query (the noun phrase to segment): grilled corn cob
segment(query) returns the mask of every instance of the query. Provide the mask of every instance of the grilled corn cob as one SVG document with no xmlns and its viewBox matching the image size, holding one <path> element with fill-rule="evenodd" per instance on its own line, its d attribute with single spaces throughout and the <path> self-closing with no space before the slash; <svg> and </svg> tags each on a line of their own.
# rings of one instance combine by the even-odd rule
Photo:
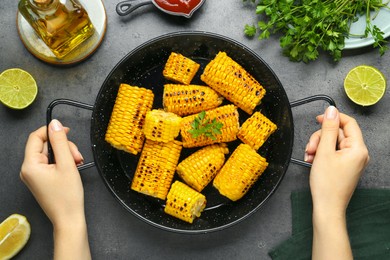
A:
<svg viewBox="0 0 390 260">
<path fill-rule="evenodd" d="M 167 112 L 160 110 L 155 109 L 150 111 L 146 114 L 145 123 L 143 129 L 146 138 L 154 141 L 165 142 L 173 141 L 179 134 L 182 118 L 173 113 Z"/>
<path fill-rule="evenodd" d="M 164 211 L 168 214 L 175 217 L 187 222 L 192 223 L 195 218 L 200 216 L 202 212 L 206 205 L 206 199 L 204 195 L 192 189 L 185 184 L 179 181 L 175 181 L 172 185 L 167 197 L 166 205 Z"/>
<path fill-rule="evenodd" d="M 250 145 L 253 149 L 258 150 L 268 138 L 270 135 L 276 131 L 277 127 L 276 125 L 260 112 L 256 112 L 243 123 L 237 135 L 237 137 L 245 143 Z"/>
<path fill-rule="evenodd" d="M 236 106 L 232 105 L 225 105 L 217 108 L 206 111 L 206 115 L 205 119 L 211 120 L 215 119 L 223 125 L 220 130 L 222 134 L 214 134 L 215 138 L 213 139 L 207 136 L 203 135 L 194 138 L 189 131 L 189 130 L 193 129 L 193 123 L 197 115 L 191 115 L 183 118 L 183 120 L 180 132 L 182 139 L 183 143 L 183 147 L 197 147 L 209 145 L 215 143 L 229 142 L 237 139 L 236 135 L 238 131 L 239 125 L 238 116 L 239 118 L 238 112 Z"/>
<path fill-rule="evenodd" d="M 247 144 L 240 144 L 232 154 L 215 178 L 214 177 L 213 186 L 223 195 L 233 201 L 238 200 L 243 197 L 258 179 L 263 172 L 267 168 L 268 164 L 265 159 L 261 156 Z"/>
<path fill-rule="evenodd" d="M 219 52 L 213 60 L 206 66 L 204 71 L 201 76 L 201 80 L 237 106 L 249 114 L 252 114 L 254 109 L 261 101 L 266 92 L 262 85 L 242 67 L 224 52 Z"/>
<path fill-rule="evenodd" d="M 225 161 L 225 154 L 228 154 L 229 151 L 225 143 L 224 143 L 207 146 L 197 151 L 179 163 L 176 170 L 179 176 L 190 186 L 199 192 L 201 192 L 211 181 L 216 175 L 224 163 Z"/>
<path fill-rule="evenodd" d="M 190 84 L 190 83 L 197 72 L 200 66 L 199 64 L 192 60 L 178 53 L 172 52 L 169 57 L 166 63 L 163 71 L 163 75 L 166 79 L 181 83 L 186 85 Z"/>
<path fill-rule="evenodd" d="M 160 199 L 165 200 L 171 184 L 180 155 L 182 147 L 181 142 L 175 140 L 167 143 L 157 142 L 147 139 L 146 139 L 131 185 L 132 190 Z"/>
<path fill-rule="evenodd" d="M 154 96 L 153 92 L 151 90 L 128 85 L 126 84 L 121 84 L 119 88 L 107 130 L 105 136 L 106 141 L 116 148 L 136 155 L 136 154 L 140 152 L 145 138 L 142 129 L 144 124 L 146 113 L 151 110 L 153 104 Z"/>
<path fill-rule="evenodd" d="M 181 116 L 184 116 L 198 113 L 204 110 L 207 110 L 218 107 L 223 101 L 223 97 L 219 96 L 214 90 L 206 86 L 192 85 L 166 84 L 165 86 L 164 84 L 163 102 L 164 109 L 169 112 L 172 112 Z"/>
</svg>

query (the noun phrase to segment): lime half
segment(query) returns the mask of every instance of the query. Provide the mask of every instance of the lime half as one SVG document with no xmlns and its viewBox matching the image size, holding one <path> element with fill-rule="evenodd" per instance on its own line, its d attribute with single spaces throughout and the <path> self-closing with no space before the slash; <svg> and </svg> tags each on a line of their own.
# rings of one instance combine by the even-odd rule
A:
<svg viewBox="0 0 390 260">
<path fill-rule="evenodd" d="M 34 101 L 36 97 L 38 92 L 38 88 L 36 82 L 32 76 L 27 72 L 21 69 L 17 68 L 14 68 L 3 71 L 0 75 L 0 101 L 5 105 L 13 109 L 23 109 L 29 106 Z"/>
<path fill-rule="evenodd" d="M 347 95 L 354 103 L 364 106 L 368 106 L 376 104 L 384 95 L 386 90 L 386 79 L 384 75 L 376 68 L 371 66 L 365 65 L 360 65 L 350 70 L 346 77 L 344 81 L 344 88 Z"/>
</svg>

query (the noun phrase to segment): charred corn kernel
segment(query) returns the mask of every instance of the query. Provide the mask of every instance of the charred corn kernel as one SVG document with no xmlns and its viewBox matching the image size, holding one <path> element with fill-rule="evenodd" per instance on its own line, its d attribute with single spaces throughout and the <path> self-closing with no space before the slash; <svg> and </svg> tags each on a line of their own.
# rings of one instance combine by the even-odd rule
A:
<svg viewBox="0 0 390 260">
<path fill-rule="evenodd" d="M 183 116 L 194 114 L 214 108 L 218 107 L 222 103 L 223 99 L 218 93 L 209 87 L 205 86 L 193 85 L 168 84 L 164 85 L 163 101 L 163 105 L 165 110 Z"/>
<path fill-rule="evenodd" d="M 181 142 L 175 140 L 167 143 L 154 141 L 146 139 L 131 185 L 131 189 L 138 192 L 160 199 L 165 200 L 171 184 L 180 155 L 182 147 Z"/>
<path fill-rule="evenodd" d="M 189 130 L 192 129 L 192 124 L 194 120 L 197 115 L 191 115 L 183 118 L 183 120 L 180 132 L 182 139 L 183 147 L 197 147 L 209 145 L 215 143 L 220 143 L 233 141 L 237 139 L 236 135 L 239 129 L 239 115 L 236 106 L 230 104 L 206 111 L 205 119 L 211 120 L 216 119 L 217 121 L 222 123 L 221 134 L 215 134 L 215 141 L 211 138 L 204 135 L 199 136 L 195 138 L 190 134 Z"/>
<path fill-rule="evenodd" d="M 111 116 L 105 136 L 106 141 L 116 148 L 136 155 L 136 154 L 140 152 L 145 138 L 142 129 L 145 121 L 146 113 L 151 110 L 153 104 L 154 96 L 153 92 L 151 90 L 125 84 L 121 84 L 119 88 Z"/>
<path fill-rule="evenodd" d="M 241 66 L 231 58 L 224 52 L 219 52 L 213 60 L 206 66 L 202 75 L 201 76 L 201 80 L 237 106 L 249 114 L 252 114 L 254 109 L 261 101 L 266 92 L 262 85 Z"/>
<path fill-rule="evenodd" d="M 261 156 L 252 148 L 246 144 L 240 144 L 231 155 L 215 178 L 214 177 L 213 186 L 223 195 L 233 201 L 238 200 L 243 197 L 258 179 L 267 167 L 268 165 L 265 158 Z"/>
<path fill-rule="evenodd" d="M 196 217 L 200 217 L 201 213 L 206 205 L 206 197 L 202 194 L 194 190 L 185 184 L 179 181 L 175 181 L 172 185 L 167 197 L 166 205 L 164 209 L 165 213 L 180 219 L 187 222 L 192 223 Z"/>
<path fill-rule="evenodd" d="M 192 154 L 188 157 L 179 163 L 176 170 L 179 176 L 190 186 L 199 192 L 201 192 L 212 180 L 216 175 L 223 165 L 225 161 L 225 154 L 228 154 L 229 151 L 226 144 L 222 143 L 223 144 L 216 144 L 204 147 Z"/>
<path fill-rule="evenodd" d="M 163 75 L 166 79 L 188 85 L 190 83 L 197 72 L 200 66 L 199 64 L 192 60 L 178 53 L 172 52 L 169 57 L 166 63 L 163 71 Z"/>
<path fill-rule="evenodd" d="M 237 135 L 237 137 L 245 143 L 251 146 L 253 149 L 258 150 L 268 138 L 270 135 L 276 131 L 277 127 L 275 124 L 260 112 L 256 112 L 243 123 Z"/>
<path fill-rule="evenodd" d="M 173 113 L 155 109 L 150 111 L 146 114 L 145 123 L 143 129 L 146 138 L 154 141 L 165 142 L 173 141 L 179 134 L 181 125 L 182 118 L 179 116 Z"/>
</svg>

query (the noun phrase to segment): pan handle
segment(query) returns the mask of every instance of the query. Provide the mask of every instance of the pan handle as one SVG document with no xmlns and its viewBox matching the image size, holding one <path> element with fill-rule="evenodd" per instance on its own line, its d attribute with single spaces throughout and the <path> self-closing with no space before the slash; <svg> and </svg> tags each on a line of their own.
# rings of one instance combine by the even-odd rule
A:
<svg viewBox="0 0 390 260">
<path fill-rule="evenodd" d="M 335 101 L 330 97 L 326 95 L 316 95 L 312 96 L 295 101 L 291 102 L 289 106 L 294 107 L 302 105 L 315 101 L 325 101 L 329 103 L 329 105 L 336 106 Z M 310 163 L 308 163 L 302 160 L 291 158 L 291 162 L 296 164 L 299 165 L 310 168 L 313 165 Z"/>
<path fill-rule="evenodd" d="M 153 3 L 152 0 L 125 0 L 123 1 L 118 3 L 116 7 L 116 11 L 118 15 L 123 16 L 129 14 L 138 8 L 144 5 L 152 4 Z"/>
<path fill-rule="evenodd" d="M 58 105 L 62 104 L 64 105 L 68 105 L 72 106 L 89 110 L 93 110 L 93 105 L 91 105 L 71 100 L 67 99 L 57 99 L 53 101 L 48 105 L 46 116 L 46 122 L 47 126 L 48 126 L 52 119 L 52 110 Z M 54 155 L 53 153 L 51 144 L 49 138 L 47 142 L 48 146 L 48 154 L 49 164 L 53 164 L 55 161 Z M 82 170 L 93 167 L 95 165 L 94 162 L 89 162 L 82 165 L 78 166 L 77 165 L 78 170 Z M 48 132 L 47 130 L 47 134 L 48 136 Z"/>
</svg>

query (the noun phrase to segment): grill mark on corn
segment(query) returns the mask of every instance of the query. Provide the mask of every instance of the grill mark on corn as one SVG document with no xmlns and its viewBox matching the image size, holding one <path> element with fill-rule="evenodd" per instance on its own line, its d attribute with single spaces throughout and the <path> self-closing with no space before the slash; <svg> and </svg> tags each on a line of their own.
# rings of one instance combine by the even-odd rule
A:
<svg viewBox="0 0 390 260">
<path fill-rule="evenodd" d="M 224 52 L 219 52 L 214 59 L 207 64 L 201 76 L 201 80 L 244 111 L 249 114 L 252 114 L 254 109 L 261 101 L 266 92 L 262 85 L 242 67 Z"/>
<path fill-rule="evenodd" d="M 194 85 L 166 84 L 164 86 L 163 100 L 163 104 L 164 110 L 174 113 L 181 116 L 184 116 L 198 113 L 204 110 L 207 110 L 215 108 L 222 104 L 223 98 L 215 91 L 209 87 L 206 86 Z"/>
<path fill-rule="evenodd" d="M 151 90 L 135 86 L 131 86 L 127 84 L 121 84 L 119 87 L 118 92 L 110 119 L 105 136 L 105 140 L 117 149 L 125 151 L 136 155 L 142 150 L 142 146 L 145 138 L 142 130 L 147 112 L 151 110 L 153 105 L 154 95 Z"/>
</svg>

